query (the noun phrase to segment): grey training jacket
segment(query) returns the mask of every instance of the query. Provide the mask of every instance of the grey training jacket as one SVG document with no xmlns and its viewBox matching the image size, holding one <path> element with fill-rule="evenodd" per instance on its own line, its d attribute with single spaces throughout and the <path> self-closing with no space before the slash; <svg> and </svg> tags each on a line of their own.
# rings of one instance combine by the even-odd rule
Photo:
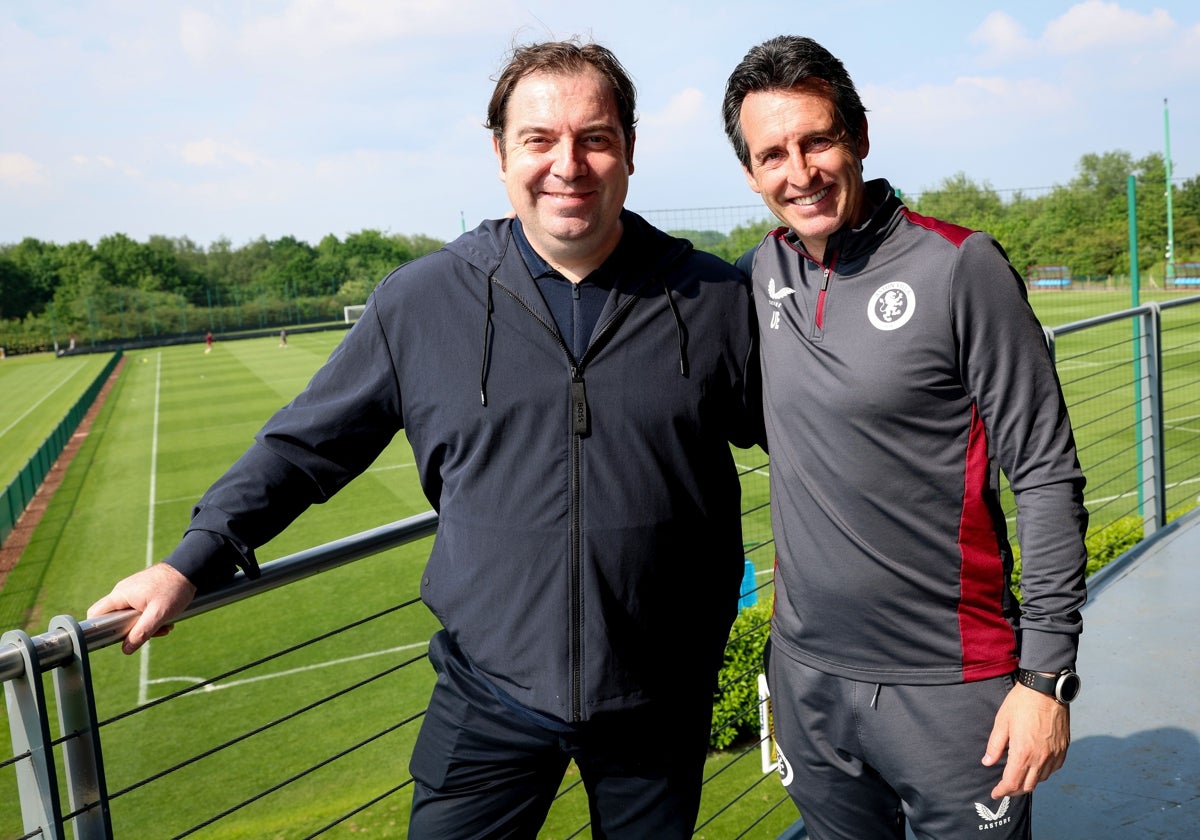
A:
<svg viewBox="0 0 1200 840">
<path fill-rule="evenodd" d="M 979 680 L 1026 668 L 1053 672 L 1074 662 L 1085 592 L 1083 480 L 1055 368 L 1021 281 L 994 238 L 909 212 L 884 180 L 866 185 L 873 214 L 864 224 L 831 237 L 824 266 L 811 259 L 786 227 L 769 234 L 753 255 L 753 286 L 758 308 L 777 558 L 773 643 L 782 652 L 827 673 L 875 683 L 934 684 Z M 1020 605 L 1009 588 L 1013 561 L 997 492 L 1002 469 L 1015 492 L 1024 600 Z"/>
</svg>

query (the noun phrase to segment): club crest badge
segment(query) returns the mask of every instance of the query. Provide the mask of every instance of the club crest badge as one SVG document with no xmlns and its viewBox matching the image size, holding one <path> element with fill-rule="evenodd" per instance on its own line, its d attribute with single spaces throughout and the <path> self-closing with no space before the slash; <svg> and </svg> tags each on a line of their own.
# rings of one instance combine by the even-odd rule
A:
<svg viewBox="0 0 1200 840">
<path fill-rule="evenodd" d="M 904 326 L 911 318 L 915 310 L 916 303 L 915 294 L 911 286 L 901 281 L 896 281 L 885 284 L 875 291 L 869 300 L 867 313 L 870 323 L 877 329 L 884 331 L 892 331 Z"/>
</svg>

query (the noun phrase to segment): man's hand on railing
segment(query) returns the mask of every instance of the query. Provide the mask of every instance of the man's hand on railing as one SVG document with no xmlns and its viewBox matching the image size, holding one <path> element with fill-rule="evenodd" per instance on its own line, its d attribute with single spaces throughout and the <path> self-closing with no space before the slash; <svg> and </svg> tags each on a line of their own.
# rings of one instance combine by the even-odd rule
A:
<svg viewBox="0 0 1200 840">
<path fill-rule="evenodd" d="M 122 645 L 122 651 L 126 654 L 133 653 L 152 637 L 165 635 L 174 627 L 170 622 L 187 608 L 196 594 L 196 587 L 181 573 L 171 566 L 160 562 L 118 582 L 110 593 L 93 604 L 87 611 L 87 618 L 94 618 L 104 614 L 129 609 L 138 610 L 141 614 L 128 633 Z"/>
</svg>

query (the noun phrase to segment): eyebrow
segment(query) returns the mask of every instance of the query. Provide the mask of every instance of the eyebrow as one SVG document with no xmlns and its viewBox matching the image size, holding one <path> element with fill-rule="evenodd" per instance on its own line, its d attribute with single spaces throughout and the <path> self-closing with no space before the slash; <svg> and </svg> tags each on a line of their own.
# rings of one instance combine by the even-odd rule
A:
<svg viewBox="0 0 1200 840">
<path fill-rule="evenodd" d="M 615 126 L 605 121 L 584 126 L 573 133 L 581 135 L 600 133 L 606 133 L 620 136 L 624 133 L 620 126 Z M 557 130 L 539 124 L 531 124 L 526 126 L 518 126 L 513 132 L 514 136 L 523 136 L 531 134 L 546 134 L 550 135 L 557 134 Z"/>
</svg>

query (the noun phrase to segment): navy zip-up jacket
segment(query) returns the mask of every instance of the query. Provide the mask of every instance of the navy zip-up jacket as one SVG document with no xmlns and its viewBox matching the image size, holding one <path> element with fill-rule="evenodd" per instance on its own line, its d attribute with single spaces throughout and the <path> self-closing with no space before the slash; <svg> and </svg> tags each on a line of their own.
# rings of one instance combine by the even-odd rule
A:
<svg viewBox="0 0 1200 840">
<path fill-rule="evenodd" d="M 324 501 L 369 466 L 400 428 L 408 434 L 425 494 L 439 514 L 438 532 L 421 583 L 421 595 L 480 675 L 527 708 L 573 723 L 686 691 L 711 691 L 736 606 L 742 570 L 739 483 L 729 444 L 750 445 L 762 434 L 752 308 L 744 277 L 732 266 L 659 231 L 626 210 L 623 240 L 604 268 L 616 277 L 585 352 L 577 359 L 564 342 L 515 243 L 510 220 L 488 221 L 441 250 L 396 269 L 376 288 L 362 317 L 300 395 L 267 422 L 249 451 L 200 500 L 182 544 L 167 561 L 205 586 L 231 572 L 233 562 L 255 575 L 254 549 L 275 535 L 310 504 Z"/>
</svg>

